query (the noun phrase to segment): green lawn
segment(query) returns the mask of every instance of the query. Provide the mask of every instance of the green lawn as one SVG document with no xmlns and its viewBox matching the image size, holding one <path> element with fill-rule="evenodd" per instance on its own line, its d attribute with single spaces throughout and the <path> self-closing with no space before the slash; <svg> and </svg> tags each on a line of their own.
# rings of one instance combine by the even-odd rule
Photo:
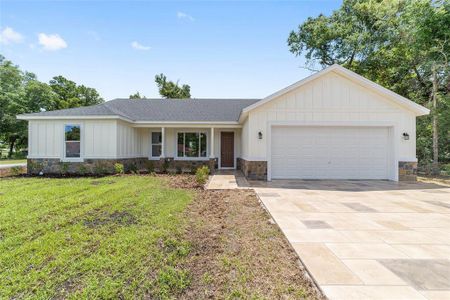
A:
<svg viewBox="0 0 450 300">
<path fill-rule="evenodd" d="M 161 298 L 175 295 L 189 285 L 189 277 L 186 271 L 177 268 L 189 253 L 189 244 L 181 238 L 187 225 L 181 214 L 193 197 L 193 193 L 186 190 L 169 188 L 164 179 L 148 176 L 113 176 L 101 178 L 50 179 L 46 178 L 28 178 L 0 179 L 0 299 L 11 298 L 67 298 L 71 299 L 90 298 Z"/>
<path fill-rule="evenodd" d="M 25 163 L 28 161 L 25 159 L 0 159 L 0 165 L 8 164 L 21 163 Z"/>
</svg>

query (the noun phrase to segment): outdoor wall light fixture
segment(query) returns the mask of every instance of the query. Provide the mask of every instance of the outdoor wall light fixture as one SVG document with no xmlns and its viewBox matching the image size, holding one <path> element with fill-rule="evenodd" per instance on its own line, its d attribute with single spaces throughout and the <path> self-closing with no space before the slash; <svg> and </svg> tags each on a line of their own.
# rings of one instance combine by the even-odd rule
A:
<svg viewBox="0 0 450 300">
<path fill-rule="evenodd" d="M 258 134 L 258 139 L 262 139 L 263 137 L 263 135 L 261 131 L 259 131 Z"/>
<path fill-rule="evenodd" d="M 409 134 L 405 132 L 403 134 L 403 139 L 405 140 L 409 140 Z"/>
</svg>

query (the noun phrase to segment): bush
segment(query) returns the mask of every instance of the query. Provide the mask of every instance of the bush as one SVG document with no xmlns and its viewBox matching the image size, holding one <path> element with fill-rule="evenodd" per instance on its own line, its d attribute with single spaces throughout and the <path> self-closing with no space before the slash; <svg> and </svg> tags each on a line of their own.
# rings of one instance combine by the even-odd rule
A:
<svg viewBox="0 0 450 300">
<path fill-rule="evenodd" d="M 115 163 L 114 165 L 114 169 L 116 174 L 124 174 L 124 165 L 120 163 Z"/>
<path fill-rule="evenodd" d="M 106 163 L 99 161 L 97 161 L 94 166 L 93 170 L 94 174 L 98 176 L 113 172 L 112 171 L 110 166 L 109 168 Z"/>
<path fill-rule="evenodd" d="M 153 173 L 155 171 L 154 162 L 150 160 L 148 161 L 147 161 L 146 165 L 147 171 L 149 174 Z"/>
<path fill-rule="evenodd" d="M 79 166 L 79 173 L 82 175 L 84 175 L 88 173 L 88 170 L 86 166 L 82 164 Z"/>
<path fill-rule="evenodd" d="M 442 172 L 444 176 L 445 175 L 450 176 L 450 163 L 442 165 L 441 170 L 441 174 Z"/>
<path fill-rule="evenodd" d="M 69 169 L 69 163 L 65 162 L 61 162 L 63 163 L 60 163 L 60 173 L 63 175 L 67 174 Z"/>
<path fill-rule="evenodd" d="M 136 164 L 134 163 L 130 163 L 127 167 L 128 171 L 133 174 L 136 174 L 138 170 L 138 168 Z"/>
<path fill-rule="evenodd" d="M 16 176 L 20 175 L 23 171 L 23 167 L 19 166 L 13 166 L 15 167 L 11 167 L 10 172 L 13 176 Z"/>
<path fill-rule="evenodd" d="M 206 182 L 208 178 L 208 176 L 210 172 L 209 168 L 207 166 L 203 166 L 199 168 L 198 168 L 196 172 L 196 180 L 199 185 L 204 185 Z"/>
</svg>

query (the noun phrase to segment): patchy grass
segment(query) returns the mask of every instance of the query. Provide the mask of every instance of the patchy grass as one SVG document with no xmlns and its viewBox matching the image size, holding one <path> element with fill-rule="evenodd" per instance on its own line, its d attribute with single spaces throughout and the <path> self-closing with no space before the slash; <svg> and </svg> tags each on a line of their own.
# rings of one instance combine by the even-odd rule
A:
<svg viewBox="0 0 450 300">
<path fill-rule="evenodd" d="M 28 161 L 25 159 L 0 159 L 0 165 L 11 164 L 21 163 L 25 163 Z"/>
<path fill-rule="evenodd" d="M 179 215 L 194 196 L 192 192 L 168 187 L 163 179 L 147 176 L 123 176 L 118 177 L 63 179 L 28 178 L 0 179 L 0 298 L 96 298 L 129 298 L 146 296 L 163 298 L 180 293 L 189 283 L 188 272 L 176 267 L 189 252 L 189 245 L 181 236 L 186 220 Z"/>
<path fill-rule="evenodd" d="M 0 180 L 0 298 L 75 299 L 165 299 L 170 298 L 193 299 L 278 299 L 321 298 L 300 264 L 295 254 L 278 228 L 269 221 L 269 217 L 259 204 L 254 192 L 242 190 L 216 191 L 203 191 L 196 189 L 195 175 L 159 176 L 112 176 L 101 178 L 9 178 Z"/>
</svg>

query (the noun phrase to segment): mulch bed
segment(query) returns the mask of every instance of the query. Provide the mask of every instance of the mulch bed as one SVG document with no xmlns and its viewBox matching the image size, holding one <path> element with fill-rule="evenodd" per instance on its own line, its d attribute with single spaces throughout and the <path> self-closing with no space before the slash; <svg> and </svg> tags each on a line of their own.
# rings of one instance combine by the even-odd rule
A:
<svg viewBox="0 0 450 300">
<path fill-rule="evenodd" d="M 295 253 L 277 226 L 271 222 L 269 216 L 260 205 L 253 190 L 207 190 L 199 189 L 193 176 L 187 175 L 171 177 L 170 184 L 175 187 L 196 189 L 196 197 L 186 212 L 186 216 L 190 223 L 185 233 L 186 237 L 192 246 L 191 253 L 187 264 L 181 267 L 189 270 L 192 277 L 190 285 L 179 298 L 185 299 L 204 299 L 243 298 L 296 299 L 304 298 L 313 299 L 324 299 L 306 272 Z"/>
</svg>

